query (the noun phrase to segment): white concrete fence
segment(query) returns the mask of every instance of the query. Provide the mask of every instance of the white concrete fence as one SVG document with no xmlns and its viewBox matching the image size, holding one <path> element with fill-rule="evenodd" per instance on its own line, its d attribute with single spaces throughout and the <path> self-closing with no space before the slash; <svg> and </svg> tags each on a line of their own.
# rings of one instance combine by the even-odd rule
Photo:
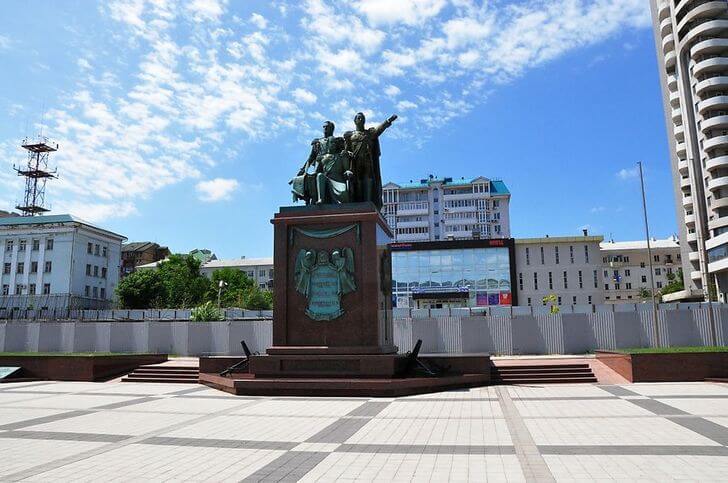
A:
<svg viewBox="0 0 728 483">
<path fill-rule="evenodd" d="M 403 353 L 411 350 L 417 339 L 423 339 L 422 351 L 428 353 L 461 353 L 484 352 L 495 354 L 579 354 L 601 349 L 655 346 L 653 315 L 649 303 L 635 306 L 610 306 L 610 310 L 576 312 L 520 314 L 518 308 L 489 311 L 487 316 L 456 310 L 428 310 L 395 311 L 394 328 L 395 343 Z M 272 323 L 270 319 L 203 322 L 152 320 L 128 321 L 0 321 L 0 352 L 150 352 L 183 355 L 224 354 L 241 354 L 240 340 L 245 340 L 252 351 L 264 352 L 272 343 Z M 691 306 L 661 306 L 658 317 L 661 345 L 666 346 L 701 346 L 714 344 L 707 305 L 695 304 Z M 717 345 L 728 345 L 728 306 L 713 304 L 714 319 Z"/>
</svg>

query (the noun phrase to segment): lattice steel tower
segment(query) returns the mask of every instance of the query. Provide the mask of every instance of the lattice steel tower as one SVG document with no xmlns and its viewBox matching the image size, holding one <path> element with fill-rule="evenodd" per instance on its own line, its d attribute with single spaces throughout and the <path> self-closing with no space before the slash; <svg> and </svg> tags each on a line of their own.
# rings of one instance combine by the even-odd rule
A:
<svg viewBox="0 0 728 483">
<path fill-rule="evenodd" d="M 33 216 L 50 210 L 44 207 L 45 201 L 45 186 L 48 179 L 57 178 L 57 170 L 50 171 L 48 167 L 49 154 L 58 150 L 58 144 L 52 146 L 48 139 L 41 136 L 36 140 L 24 139 L 21 147 L 28 151 L 27 166 L 23 167 L 14 168 L 19 176 L 23 176 L 26 178 L 24 198 L 23 203 L 16 206 L 16 209 L 22 212 L 23 216 Z"/>
</svg>

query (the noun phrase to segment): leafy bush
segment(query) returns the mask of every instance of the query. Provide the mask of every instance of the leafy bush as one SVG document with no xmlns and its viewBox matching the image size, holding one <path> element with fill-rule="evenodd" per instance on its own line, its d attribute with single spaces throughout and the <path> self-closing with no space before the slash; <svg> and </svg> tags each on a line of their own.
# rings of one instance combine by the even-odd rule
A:
<svg viewBox="0 0 728 483">
<path fill-rule="evenodd" d="M 200 322 L 209 321 L 215 321 L 224 320 L 224 315 L 222 311 L 215 306 L 212 302 L 209 301 L 191 310 L 191 320 Z"/>
</svg>

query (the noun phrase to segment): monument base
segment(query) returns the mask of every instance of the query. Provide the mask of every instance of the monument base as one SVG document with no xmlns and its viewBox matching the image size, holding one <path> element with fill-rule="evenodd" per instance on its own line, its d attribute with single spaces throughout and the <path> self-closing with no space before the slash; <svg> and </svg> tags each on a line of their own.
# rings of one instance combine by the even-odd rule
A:
<svg viewBox="0 0 728 483">
<path fill-rule="evenodd" d="M 449 369 L 446 373 L 436 377 L 402 376 L 401 372 L 404 367 L 406 355 L 329 355 L 251 356 L 250 361 L 250 372 L 220 376 L 219 373 L 237 362 L 240 358 L 225 356 L 209 356 L 200 358 L 200 383 L 235 395 L 285 396 L 393 397 L 442 391 L 453 389 L 482 386 L 490 384 L 491 364 L 489 354 L 464 354 L 460 355 L 438 354 L 422 355 L 419 359 L 428 364 Z"/>
</svg>

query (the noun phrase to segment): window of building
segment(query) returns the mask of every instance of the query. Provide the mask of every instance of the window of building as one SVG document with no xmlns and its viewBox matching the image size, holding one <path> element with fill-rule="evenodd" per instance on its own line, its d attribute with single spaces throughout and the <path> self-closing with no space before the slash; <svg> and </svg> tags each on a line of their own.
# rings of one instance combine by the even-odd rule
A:
<svg viewBox="0 0 728 483">
<path fill-rule="evenodd" d="M 47 295 L 51 293 L 51 287 L 50 283 L 45 283 L 43 286 L 43 294 L 46 295 Z"/>
<path fill-rule="evenodd" d="M 35 295 L 36 293 L 36 284 L 29 284 L 29 289 L 28 294 L 31 295 Z"/>
<path fill-rule="evenodd" d="M 39 251 L 40 241 L 39 239 L 33 239 L 32 242 L 32 251 Z"/>
<path fill-rule="evenodd" d="M 645 268 L 645 262 L 641 262 L 640 264 L 640 268 Z"/>
<path fill-rule="evenodd" d="M 576 305 L 577 303 L 577 298 L 576 296 L 572 296 L 572 305 Z"/>
<path fill-rule="evenodd" d="M 527 299 L 527 305 L 530 306 L 531 306 L 531 299 L 529 296 Z"/>
<path fill-rule="evenodd" d="M 11 263 L 4 263 L 3 269 L 3 273 L 6 274 L 10 274 L 11 272 Z"/>
<path fill-rule="evenodd" d="M 274 269 L 269 269 L 268 272 L 269 275 L 268 275 L 270 279 L 273 279 L 274 271 Z"/>
<path fill-rule="evenodd" d="M 7 240 L 6 243 L 6 252 L 13 252 L 14 242 L 13 240 Z"/>
<path fill-rule="evenodd" d="M 557 246 L 555 246 L 555 264 L 559 264 L 560 263 L 559 252 L 559 247 Z"/>
<path fill-rule="evenodd" d="M 599 271 L 595 270 L 593 272 L 593 284 L 595 289 L 598 288 L 598 272 Z"/>
<path fill-rule="evenodd" d="M 9 295 L 9 285 L 5 284 L 3 284 L 2 289 L 2 294 L 5 295 Z"/>
<path fill-rule="evenodd" d="M 658 288 L 662 288 L 663 285 L 662 282 L 658 281 L 657 283 L 656 281 L 656 287 Z"/>
<path fill-rule="evenodd" d="M 578 272 L 578 278 L 579 288 L 582 289 L 583 287 L 583 281 L 582 272 L 580 269 Z"/>
<path fill-rule="evenodd" d="M 558 296 L 557 301 L 557 305 L 562 305 L 562 297 L 560 296 Z"/>
<path fill-rule="evenodd" d="M 54 239 L 50 238 L 46 240 L 46 250 L 53 250 L 54 243 Z"/>
<path fill-rule="evenodd" d="M 23 274 L 24 272 L 24 263 L 22 262 L 18 262 L 20 263 L 17 263 L 16 273 L 19 274 Z"/>
<path fill-rule="evenodd" d="M 564 289 L 568 289 L 568 282 L 567 271 L 563 271 L 563 277 Z"/>
<path fill-rule="evenodd" d="M 548 272 L 549 290 L 553 290 L 553 283 L 552 272 Z"/>
<path fill-rule="evenodd" d="M 520 272 L 518 276 L 519 286 L 519 290 L 523 290 L 523 274 L 521 273 Z"/>
<path fill-rule="evenodd" d="M 617 295 L 616 298 L 617 300 L 621 300 L 621 296 L 619 295 Z"/>
<path fill-rule="evenodd" d="M 621 283 L 615 283 L 614 286 L 615 290 L 619 290 L 621 289 L 620 284 Z"/>
<path fill-rule="evenodd" d="M 107 256 L 107 248 L 108 247 L 104 246 L 102 248 L 102 255 L 105 259 Z"/>
<path fill-rule="evenodd" d="M 569 247 L 570 257 L 570 263 L 573 264 L 574 262 L 574 251 L 573 246 L 571 246 Z"/>
<path fill-rule="evenodd" d="M 88 242 L 87 245 L 87 252 L 88 254 L 92 254 L 93 252 L 93 244 L 90 242 Z"/>
<path fill-rule="evenodd" d="M 589 254 L 588 245 L 584 245 L 585 261 L 587 263 L 589 263 Z"/>
<path fill-rule="evenodd" d="M 609 289 L 609 284 L 605 284 L 604 288 L 607 292 Z"/>
<path fill-rule="evenodd" d="M 98 244 L 96 244 L 94 248 L 94 254 L 97 256 L 101 255 L 100 254 L 100 245 Z"/>
<path fill-rule="evenodd" d="M 92 289 L 92 297 L 94 298 L 98 298 L 98 287 L 95 287 L 95 285 Z"/>
<path fill-rule="evenodd" d="M 104 287 L 101 287 L 100 290 L 100 298 L 102 299 L 106 299 L 106 291 Z"/>
<path fill-rule="evenodd" d="M 99 275 L 99 268 L 98 266 L 94 266 L 93 269 L 93 275 L 94 277 L 98 277 Z"/>
<path fill-rule="evenodd" d="M 625 276 L 627 277 L 631 275 L 631 273 L 630 269 L 625 269 Z"/>
<path fill-rule="evenodd" d="M 647 281 L 647 277 L 644 275 L 641 276 L 641 281 L 642 283 L 646 283 Z"/>
<path fill-rule="evenodd" d="M 51 261 L 47 261 L 45 262 L 44 271 L 46 273 L 51 273 L 52 269 L 52 263 Z"/>
<path fill-rule="evenodd" d="M 591 306 L 592 302 L 592 297 L 590 294 L 588 297 L 588 304 L 590 304 Z"/>
<path fill-rule="evenodd" d="M 606 300 L 610 300 L 610 296 L 606 296 L 605 298 Z"/>
<path fill-rule="evenodd" d="M 536 272 L 534 272 L 534 290 L 538 290 L 538 276 Z"/>
<path fill-rule="evenodd" d="M 16 284 L 15 290 L 15 294 L 18 295 L 22 295 L 23 287 L 23 285 L 21 284 Z"/>
<path fill-rule="evenodd" d="M 30 273 L 34 273 L 33 274 L 37 273 L 38 269 L 38 263 L 37 261 L 33 261 L 32 263 L 31 261 L 30 272 Z"/>
<path fill-rule="evenodd" d="M 21 239 L 23 240 L 19 240 L 18 252 L 19 251 L 23 251 L 23 253 L 26 249 L 27 244 L 27 240 Z"/>
<path fill-rule="evenodd" d="M 659 262 L 660 261 L 660 257 L 659 255 L 655 255 L 654 254 L 653 259 L 655 262 Z"/>
<path fill-rule="evenodd" d="M 266 273 L 265 269 L 259 269 L 259 276 L 261 277 L 265 277 Z"/>
<path fill-rule="evenodd" d="M 87 264 L 86 267 L 86 274 L 87 276 L 91 276 L 92 266 L 89 264 Z"/>
<path fill-rule="evenodd" d="M 101 277 L 105 279 L 107 276 L 107 269 L 106 267 L 102 267 L 101 270 Z"/>
<path fill-rule="evenodd" d="M 526 261 L 526 265 L 530 265 L 530 256 L 529 249 L 527 246 L 525 249 Z"/>
<path fill-rule="evenodd" d="M 604 277 L 607 278 L 609 277 L 608 270 L 604 270 Z"/>
<path fill-rule="evenodd" d="M 90 297 L 91 286 L 87 285 L 85 287 L 84 293 L 86 297 Z"/>
<path fill-rule="evenodd" d="M 545 263 L 544 248 L 542 245 L 540 248 L 540 256 L 541 264 L 544 265 Z"/>
<path fill-rule="evenodd" d="M 629 290 L 630 289 L 632 289 L 632 285 L 631 282 L 627 282 L 626 284 L 625 282 L 625 288 Z"/>
<path fill-rule="evenodd" d="M 655 268 L 655 275 L 661 275 L 661 268 L 657 267 L 659 268 Z"/>
</svg>

